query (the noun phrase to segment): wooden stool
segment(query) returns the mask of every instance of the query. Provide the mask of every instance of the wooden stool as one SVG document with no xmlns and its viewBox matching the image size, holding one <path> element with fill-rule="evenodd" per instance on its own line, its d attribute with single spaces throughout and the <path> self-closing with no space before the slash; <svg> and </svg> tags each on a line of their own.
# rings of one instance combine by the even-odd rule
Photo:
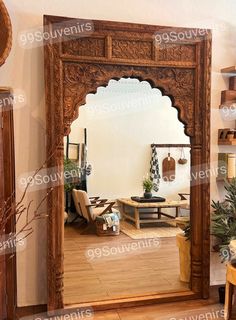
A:
<svg viewBox="0 0 236 320">
<path fill-rule="evenodd" d="M 234 286 L 236 286 L 236 268 L 231 265 L 233 264 L 229 263 L 227 266 L 226 282 L 225 297 L 225 303 L 224 316 L 225 320 L 227 320 L 231 319 L 232 307 L 233 300 Z"/>
</svg>

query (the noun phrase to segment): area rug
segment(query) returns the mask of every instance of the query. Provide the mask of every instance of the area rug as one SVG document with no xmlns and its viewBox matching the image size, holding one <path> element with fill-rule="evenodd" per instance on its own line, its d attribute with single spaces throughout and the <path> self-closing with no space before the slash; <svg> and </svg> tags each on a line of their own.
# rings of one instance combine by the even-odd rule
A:
<svg viewBox="0 0 236 320">
<path fill-rule="evenodd" d="M 182 232 L 183 231 L 179 228 L 173 225 L 165 223 L 156 224 L 155 227 L 145 227 L 140 229 L 136 229 L 135 226 L 130 223 L 125 221 L 121 221 L 121 226 L 120 224 L 121 230 L 122 232 L 131 238 L 135 240 L 149 238 L 156 238 L 171 237 L 175 237 L 176 235 L 177 234 Z"/>
</svg>

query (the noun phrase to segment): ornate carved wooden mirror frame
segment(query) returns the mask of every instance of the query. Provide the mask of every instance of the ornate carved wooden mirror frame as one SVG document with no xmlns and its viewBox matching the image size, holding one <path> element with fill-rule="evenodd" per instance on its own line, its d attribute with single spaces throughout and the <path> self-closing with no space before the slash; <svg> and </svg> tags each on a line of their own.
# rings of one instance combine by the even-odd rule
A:
<svg viewBox="0 0 236 320">
<path fill-rule="evenodd" d="M 178 111 L 179 120 L 184 123 L 186 134 L 190 137 L 192 149 L 191 154 L 192 173 L 207 169 L 210 164 L 210 84 L 211 62 L 211 31 L 194 29 L 145 25 L 126 23 L 102 21 L 93 21 L 94 27 L 94 32 L 86 37 L 74 38 L 69 36 L 60 41 L 48 41 L 45 45 L 45 72 L 47 116 L 47 151 L 49 156 L 55 147 L 56 151 L 49 159 L 49 166 L 60 168 L 63 164 L 63 137 L 69 133 L 71 124 L 78 116 L 78 107 L 85 104 L 87 93 L 95 93 L 98 87 L 107 86 L 110 79 L 118 79 L 124 77 L 132 77 L 148 81 L 152 87 L 161 89 L 162 93 L 170 97 L 173 105 Z M 148 296 L 130 299 L 122 299 L 106 303 L 104 307 L 121 305 L 127 303 L 147 303 L 193 298 L 207 297 L 209 289 L 209 231 L 210 209 L 210 186 L 208 177 L 203 182 L 198 175 L 191 183 L 192 266 L 191 287 L 189 291 Z M 63 185 L 55 188 L 49 198 L 48 239 L 48 309 L 54 309 L 63 308 L 63 278 L 64 196 Z M 67 27 L 80 20 L 49 16 L 44 16 L 45 32 L 53 32 L 55 24 Z M 182 36 L 177 42 L 156 45 L 153 40 L 156 33 L 162 34 L 168 31 Z M 191 39 L 183 39 L 182 34 L 192 34 Z"/>
</svg>

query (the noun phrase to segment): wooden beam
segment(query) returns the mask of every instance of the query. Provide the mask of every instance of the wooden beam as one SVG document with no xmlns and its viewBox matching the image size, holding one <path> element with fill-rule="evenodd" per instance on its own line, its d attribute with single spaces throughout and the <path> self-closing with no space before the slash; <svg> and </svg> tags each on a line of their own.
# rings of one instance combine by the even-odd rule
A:
<svg viewBox="0 0 236 320">
<path fill-rule="evenodd" d="M 191 148 L 191 144 L 151 144 L 151 147 L 156 146 L 154 147 L 165 148 L 173 148 L 184 147 Z"/>
</svg>

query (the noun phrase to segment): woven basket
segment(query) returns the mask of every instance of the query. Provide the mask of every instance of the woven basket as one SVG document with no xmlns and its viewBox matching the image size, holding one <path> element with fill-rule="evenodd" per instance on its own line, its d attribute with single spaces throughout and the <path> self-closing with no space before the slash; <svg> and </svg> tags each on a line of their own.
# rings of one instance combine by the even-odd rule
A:
<svg viewBox="0 0 236 320">
<path fill-rule="evenodd" d="M 98 236 L 115 236 L 120 234 L 120 224 L 116 226 L 115 225 L 116 229 L 114 232 L 112 226 L 111 228 L 107 228 L 107 230 L 103 230 L 103 226 L 104 222 L 100 221 L 97 221 L 95 222 L 96 226 L 96 231 Z"/>
<path fill-rule="evenodd" d="M 1 38 L 0 45 L 0 66 L 4 64 L 10 52 L 12 45 L 12 27 L 10 18 L 7 10 L 2 0 L 0 0 L 0 40 Z"/>
</svg>

